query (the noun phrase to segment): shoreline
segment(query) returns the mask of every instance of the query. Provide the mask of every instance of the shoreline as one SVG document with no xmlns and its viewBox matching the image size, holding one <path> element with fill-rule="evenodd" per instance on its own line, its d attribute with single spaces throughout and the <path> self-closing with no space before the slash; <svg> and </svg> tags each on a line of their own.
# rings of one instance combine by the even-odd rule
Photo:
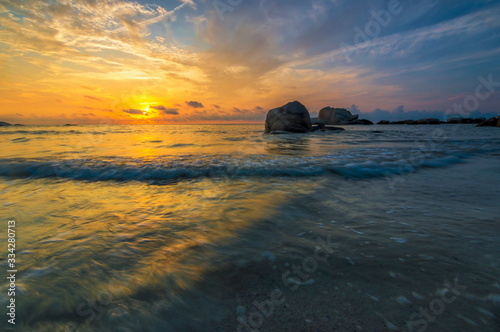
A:
<svg viewBox="0 0 500 332">
<path fill-rule="evenodd" d="M 451 166 L 418 168 L 414 173 L 384 177 L 348 178 L 326 172 L 318 176 L 228 177 L 223 174 L 160 184 L 143 180 L 149 172 L 138 172 L 138 181 L 91 181 L 62 178 L 12 180 L 15 188 L 4 187 L 12 198 L 4 212 L 25 211 L 23 215 L 13 214 L 14 219 L 29 220 L 19 238 L 20 246 L 27 248 L 24 269 L 19 275 L 19 290 L 27 292 L 38 291 L 35 296 L 19 302 L 19 314 L 30 318 L 19 323 L 26 329 L 84 331 L 109 330 L 110 326 L 133 330 L 238 331 L 256 330 L 261 331 L 406 331 L 407 321 L 411 319 L 431 331 L 475 330 L 496 331 L 500 314 L 498 306 L 500 259 L 496 204 L 500 199 L 496 184 L 500 163 L 498 151 L 489 147 L 487 138 L 456 134 L 450 138 L 450 149 L 442 149 L 442 153 L 485 150 Z M 318 135 L 311 140 L 270 140 L 269 156 L 291 161 L 291 152 L 306 153 L 299 160 L 306 171 L 315 159 L 367 167 L 366 161 L 378 160 L 374 167 L 396 164 L 411 150 L 429 142 L 427 137 L 414 131 L 401 137 L 399 128 L 393 137 L 380 138 L 366 129 L 344 137 Z M 352 143 L 346 151 L 352 159 L 339 160 L 342 154 L 330 155 L 330 146 L 342 146 L 346 140 Z M 52 277 L 71 287 L 72 293 L 56 289 Z M 261 133 L 253 133 L 254 145 L 263 146 Z M 24 198 L 27 192 L 37 205 L 29 204 Z M 223 133 L 229 144 L 234 145 L 233 136 Z M 34 254 L 49 257 L 47 261 L 36 260 Z M 47 204 L 43 197 L 48 197 L 58 204 Z M 97 298 L 95 308 L 86 302 Z M 143 146 L 152 147 L 159 143 L 145 142 Z M 422 316 L 420 308 L 426 311 L 431 319 Z M 28 309 L 35 305 L 39 310 L 33 313 Z M 368 152 L 366 160 L 359 150 Z M 55 252 L 66 258 L 61 262 Z M 352 136 L 360 136 L 359 143 Z"/>
<path fill-rule="evenodd" d="M 441 217 L 430 212 L 423 228 L 419 230 L 422 241 L 407 230 L 398 230 L 402 237 L 392 237 L 392 243 L 371 243 L 367 229 L 346 221 L 341 234 L 332 229 L 323 232 L 325 210 L 319 210 L 315 217 L 320 223 L 311 220 L 293 240 L 285 236 L 281 243 L 271 243 L 261 258 L 242 267 L 231 266 L 206 278 L 212 281 L 217 280 L 227 293 L 217 301 L 223 308 L 223 321 L 213 321 L 214 330 L 233 331 L 332 331 L 409 331 L 407 321 L 412 321 L 416 331 L 426 326 L 427 331 L 443 331 L 470 330 L 481 327 L 482 331 L 495 331 L 499 321 L 487 316 L 489 312 L 496 318 L 500 312 L 499 294 L 500 288 L 494 274 L 488 277 L 495 259 L 482 263 L 462 245 L 467 236 L 486 235 L 497 229 L 493 223 L 494 205 L 486 203 L 482 210 L 474 210 L 466 214 L 461 210 L 464 219 L 474 218 L 477 225 L 470 223 L 466 225 L 467 235 L 451 237 L 438 248 L 425 248 L 435 235 L 447 235 L 434 225 Z M 437 172 L 463 174 L 448 189 L 455 187 L 462 198 L 492 186 L 483 179 L 470 188 L 471 183 L 482 178 L 475 173 L 460 173 L 475 167 L 490 172 L 495 169 L 492 162 L 486 166 L 479 160 Z M 326 261 L 313 263 L 317 248 L 328 242 L 328 236 L 332 236 L 332 252 Z M 387 191 L 383 182 L 379 180 L 364 181 L 365 195 Z M 492 234 L 491 241 L 480 244 L 482 254 L 489 252 L 500 255 Z M 406 186 L 413 186 L 423 174 L 411 174 L 399 190 L 407 190 Z M 301 283 L 284 284 L 284 275 L 288 272 Z M 405 223 L 406 217 L 398 218 L 396 212 L 387 214 L 394 220 L 393 224 Z M 440 188 L 438 195 L 448 195 L 442 183 L 438 185 L 427 184 L 428 188 Z M 443 291 L 448 301 L 442 313 L 439 307 Z M 447 218 L 441 227 L 454 224 L 453 218 Z M 301 222 L 300 216 L 291 226 L 297 233 L 296 223 Z M 455 248 L 451 258 L 448 246 Z M 420 307 L 430 313 L 427 319 Z M 500 167 L 500 160 L 494 159 L 494 164 Z M 461 201 L 447 207 L 462 205 Z M 286 214 L 301 216 L 293 211 Z M 388 215 L 378 215 L 382 220 Z M 284 219 L 280 226 L 286 227 Z M 497 264 L 495 271 L 500 272 Z M 341 239 L 347 240 L 347 246 Z M 312 215 L 306 214 L 308 220 Z"/>
</svg>

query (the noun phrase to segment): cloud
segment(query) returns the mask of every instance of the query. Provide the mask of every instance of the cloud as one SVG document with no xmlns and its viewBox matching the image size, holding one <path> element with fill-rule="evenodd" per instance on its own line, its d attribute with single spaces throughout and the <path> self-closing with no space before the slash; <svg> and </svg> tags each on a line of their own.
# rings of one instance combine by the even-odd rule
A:
<svg viewBox="0 0 500 332">
<path fill-rule="evenodd" d="M 98 101 L 102 102 L 102 100 L 96 97 L 91 96 L 87 95 L 84 96 L 84 97 L 89 99 Z"/>
<path fill-rule="evenodd" d="M 139 115 L 143 115 L 144 113 L 144 111 L 137 109 L 124 109 L 123 112 L 130 114 Z"/>
<path fill-rule="evenodd" d="M 66 61 L 83 69 L 74 73 L 79 76 L 109 77 L 111 73 L 120 74 L 114 76 L 118 79 L 123 78 L 123 74 L 136 75 L 140 72 L 145 73 L 164 65 L 180 74 L 193 71 L 185 66 L 189 59 L 196 56 L 183 56 L 186 52 L 164 39 L 149 38 L 151 25 L 172 23 L 181 9 L 195 10 L 195 2 L 185 0 L 178 6 L 170 10 L 164 8 L 165 3 L 143 5 L 134 1 L 101 0 L 98 7 L 95 1 L 78 1 L 54 0 L 49 2 L 41 0 L 31 0 L 27 3 L 10 0 L 5 0 L 5 6 L 0 6 L 0 29 L 5 32 L 0 35 L 0 43 L 4 43 L 10 47 L 10 51 L 17 55 L 25 55 L 32 52 L 49 57 L 56 57 L 59 61 L 52 61 L 51 67 L 64 72 L 68 69 L 55 63 Z M 109 52 L 113 52 L 113 56 L 109 57 Z"/>
<path fill-rule="evenodd" d="M 259 119 L 261 115 L 257 109 L 245 109 L 257 103 L 270 108 L 297 99 L 308 106 L 311 113 L 327 105 L 339 107 L 355 104 L 356 110 L 391 110 L 404 103 L 407 109 L 432 110 L 445 110 L 454 99 L 474 93 L 478 75 L 500 72 L 500 48 L 495 33 L 500 28 L 500 3 L 493 1 L 422 0 L 402 2 L 403 11 L 397 15 L 372 38 L 361 38 L 361 44 L 355 44 L 356 27 L 363 30 L 373 18 L 371 13 L 387 9 L 387 0 L 368 0 L 357 2 L 342 0 L 291 1 L 281 0 L 242 1 L 220 20 L 211 1 L 182 0 L 178 1 L 98 0 L 75 1 L 65 0 L 3 0 L 0 6 L 0 75 L 5 83 L 0 88 L 0 115 L 13 108 L 28 116 L 32 104 L 38 104 L 52 115 L 81 106 L 73 100 L 103 102 L 102 107 L 113 109 L 127 121 L 133 121 L 121 111 L 133 111 L 149 101 L 174 107 L 159 109 L 150 115 L 161 115 L 162 111 L 177 112 L 184 109 L 179 116 L 165 116 L 170 121 L 188 121 L 202 115 L 194 113 L 205 108 L 201 102 L 187 100 L 194 98 L 202 100 L 209 109 L 203 115 L 206 119 L 227 120 Z M 498 110 L 498 98 L 492 97 L 479 106 L 486 111 Z M 346 61 L 342 43 L 357 46 L 350 63 Z M 220 106 L 213 103 L 225 100 Z"/>
<path fill-rule="evenodd" d="M 240 108 L 235 106 L 228 110 L 196 110 L 193 114 L 188 114 L 178 120 L 191 121 L 213 121 L 228 122 L 232 121 L 255 122 L 262 122 L 265 120 L 266 112 L 262 107 L 258 106 L 252 109 Z"/>
<path fill-rule="evenodd" d="M 196 108 L 204 108 L 203 104 L 199 102 L 195 101 L 186 101 L 186 104 L 191 107 Z"/>
<path fill-rule="evenodd" d="M 166 110 L 166 109 L 163 105 L 159 105 L 157 106 L 150 106 L 151 108 L 162 111 Z"/>
<path fill-rule="evenodd" d="M 179 114 L 178 109 L 174 108 L 169 108 L 167 109 L 162 111 L 162 114 L 167 115 L 177 115 Z"/>
<path fill-rule="evenodd" d="M 159 106 L 149 106 L 154 109 L 162 111 L 161 112 L 161 114 L 166 115 L 177 115 L 179 114 L 178 110 L 180 109 L 176 108 L 167 108 L 162 105 L 157 105 Z"/>
<path fill-rule="evenodd" d="M 348 110 L 353 114 L 359 114 L 360 111 L 357 105 L 354 104 L 347 108 L 347 110 Z"/>
</svg>

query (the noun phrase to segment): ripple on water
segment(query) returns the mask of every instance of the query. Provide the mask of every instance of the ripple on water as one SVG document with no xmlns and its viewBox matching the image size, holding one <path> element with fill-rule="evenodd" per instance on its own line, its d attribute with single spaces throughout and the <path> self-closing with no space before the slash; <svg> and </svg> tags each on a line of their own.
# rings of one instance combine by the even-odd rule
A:
<svg viewBox="0 0 500 332">
<path fill-rule="evenodd" d="M 401 244 L 405 244 L 409 241 L 407 239 L 403 238 L 391 237 L 390 239 Z"/>
<path fill-rule="evenodd" d="M 16 143 L 20 143 L 29 142 L 30 140 L 30 139 L 23 137 L 19 137 L 21 138 L 12 139 L 11 142 Z"/>
<path fill-rule="evenodd" d="M 26 271 L 22 274 L 22 280 L 37 279 L 49 274 L 53 271 L 52 267 L 46 267 L 44 268 L 37 268 Z"/>
</svg>

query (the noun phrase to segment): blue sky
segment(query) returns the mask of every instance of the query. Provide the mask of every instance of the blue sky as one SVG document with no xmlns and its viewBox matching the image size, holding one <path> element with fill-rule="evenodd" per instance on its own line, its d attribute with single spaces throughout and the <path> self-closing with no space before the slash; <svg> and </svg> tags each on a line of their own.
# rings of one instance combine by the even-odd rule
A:
<svg viewBox="0 0 500 332">
<path fill-rule="evenodd" d="M 68 95 L 58 78 L 79 76 L 80 80 L 87 79 L 97 98 L 107 104 L 95 109 L 94 116 L 103 116 L 102 109 L 115 112 L 119 109 L 141 109 L 147 98 L 130 97 L 120 103 L 112 102 L 121 91 L 132 91 L 138 79 L 153 78 L 156 83 L 147 97 L 167 108 L 177 108 L 179 114 L 170 117 L 168 121 L 221 120 L 259 121 L 263 119 L 267 110 L 293 100 L 300 100 L 313 113 L 326 106 L 346 107 L 369 117 L 381 113 L 391 119 L 405 118 L 407 111 L 413 116 L 438 115 L 474 96 L 481 77 L 500 83 L 500 1 L 402 0 L 374 0 L 370 1 L 322 0 L 307 1 L 289 0 L 223 0 L 113 1 L 28 0 L 22 6 L 17 2 L 8 0 L 2 5 L 0 50 L 3 61 L 2 71 L 16 83 L 12 70 L 22 62 L 29 66 L 41 66 L 40 62 L 47 61 L 54 75 L 54 86 L 60 84 L 59 92 L 51 92 L 53 99 L 64 103 Z M 500 87 L 496 86 L 485 98 L 481 98 L 476 108 L 484 114 L 500 114 Z M 88 77 L 91 71 L 107 73 L 122 78 L 116 89 L 110 88 L 111 78 Z M 204 109 L 186 109 L 187 100 L 205 105 Z M 33 85 L 32 91 L 41 84 L 32 74 L 26 73 Z M 39 34 L 40 26 L 45 33 L 38 41 L 32 36 Z M 93 109 L 92 105 L 79 103 L 78 108 Z M 22 116 L 30 116 L 19 107 Z M 26 21 L 21 32 L 20 20 Z M 75 117 L 82 110 L 74 110 Z"/>
</svg>

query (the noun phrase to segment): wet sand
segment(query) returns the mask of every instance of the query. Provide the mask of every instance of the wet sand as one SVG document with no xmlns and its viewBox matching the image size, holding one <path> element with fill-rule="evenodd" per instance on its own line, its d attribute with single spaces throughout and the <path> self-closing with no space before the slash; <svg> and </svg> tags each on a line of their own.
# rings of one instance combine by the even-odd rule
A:
<svg viewBox="0 0 500 332">
<path fill-rule="evenodd" d="M 6 178 L 0 189 L 8 203 L 1 208 L 5 218 L 22 220 L 19 243 L 22 266 L 18 282 L 20 330 L 53 331 L 448 331 L 499 331 L 500 257 L 498 217 L 498 171 L 500 164 L 494 133 L 461 126 L 460 140 L 450 139 L 447 144 L 429 146 L 414 173 L 401 176 L 377 177 L 387 171 L 397 172 L 399 160 L 411 157 L 415 144 L 427 142 L 428 133 L 393 128 L 378 140 L 366 128 L 336 136 L 279 140 L 272 136 L 267 143 L 273 153 L 286 152 L 278 158 L 254 155 L 229 163 L 235 156 L 211 156 L 198 166 L 199 157 L 174 159 L 183 170 L 180 178 L 170 182 L 172 163 L 145 161 L 128 165 L 98 161 L 81 166 L 73 161 L 56 165 L 66 166 L 66 178 L 54 178 L 42 172 L 53 167 L 43 160 L 25 164 L 26 176 L 17 174 Z M 352 141 L 353 150 L 330 151 Z M 254 132 L 253 144 L 261 147 L 261 132 Z M 31 168 L 50 177 L 32 177 Z M 307 156 L 293 159 L 290 152 Z M 7 166 L 17 170 L 19 165 L 9 162 Z M 2 291 L 0 302 L 7 299 Z M 184 179 L 192 170 L 195 175 Z"/>
<path fill-rule="evenodd" d="M 179 328 L 212 331 L 497 331 L 500 326 L 500 257 L 498 208 L 494 204 L 500 200 L 500 194 L 493 180 L 500 163 L 497 159 L 481 159 L 449 168 L 426 170 L 400 178 L 393 192 L 388 186 L 386 180 L 354 181 L 331 179 L 313 194 L 287 205 L 273 219 L 267 220 L 241 236 L 239 242 L 232 244 L 234 251 L 241 250 L 240 264 L 226 263 L 238 261 L 237 257 L 214 257 L 212 270 L 198 287 L 187 307 L 177 309 L 185 315 L 189 311 L 196 320 L 171 322 Z M 277 232 L 272 240 L 262 238 L 263 232 L 269 230 L 271 223 Z M 195 300 L 200 295 L 205 301 Z"/>
</svg>

